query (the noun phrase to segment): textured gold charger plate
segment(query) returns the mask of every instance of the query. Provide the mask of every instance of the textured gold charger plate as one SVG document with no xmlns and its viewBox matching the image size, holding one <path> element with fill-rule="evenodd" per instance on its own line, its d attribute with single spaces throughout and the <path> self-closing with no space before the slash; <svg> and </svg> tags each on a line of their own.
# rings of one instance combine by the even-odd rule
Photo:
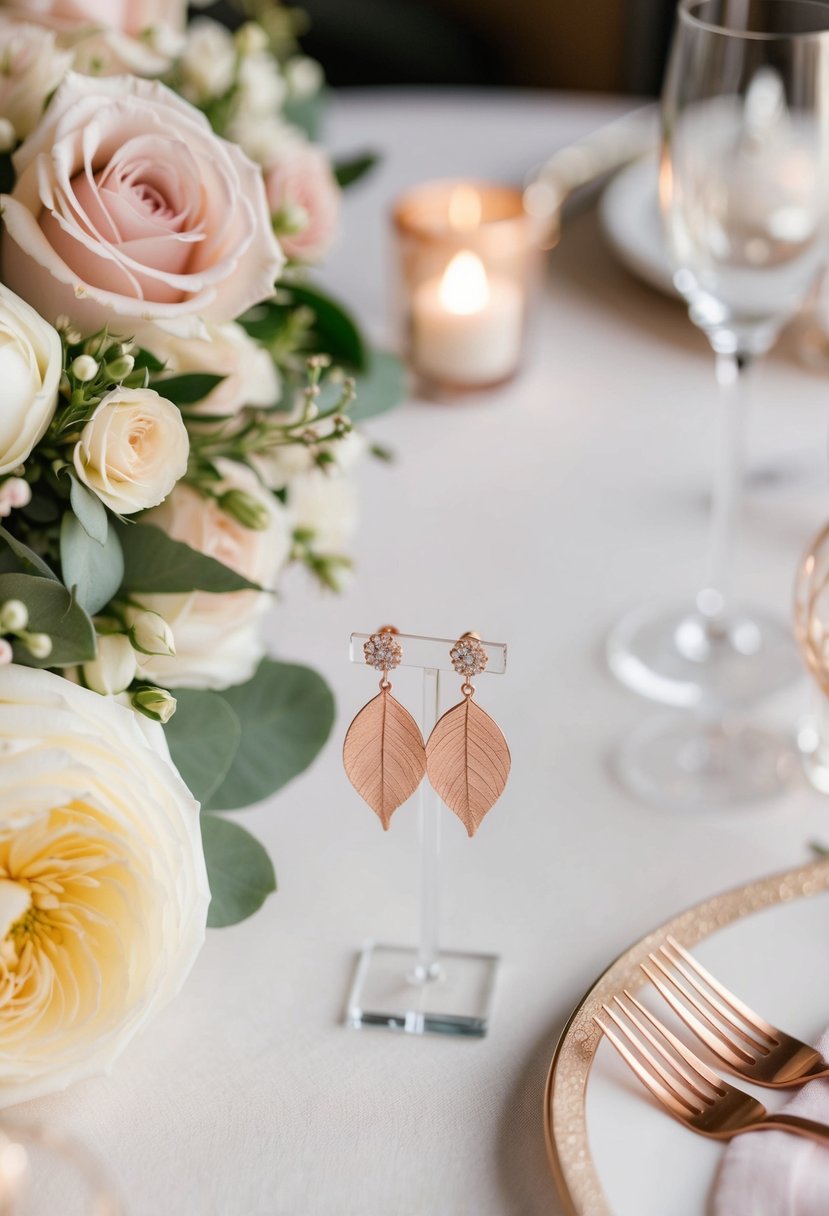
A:
<svg viewBox="0 0 829 1216">
<path fill-rule="evenodd" d="M 572 1014 L 560 1038 L 548 1074 L 544 1104 L 544 1118 L 549 1159 L 567 1216 L 614 1216 L 606 1197 L 588 1143 L 586 1101 L 588 1081 L 601 1036 L 592 1019 L 603 1003 L 624 988 L 634 992 L 646 983 L 639 964 L 671 934 L 688 949 L 737 921 L 781 904 L 829 891 L 829 858 L 797 869 L 779 873 L 706 900 L 686 910 L 637 941 L 602 973 Z"/>
</svg>

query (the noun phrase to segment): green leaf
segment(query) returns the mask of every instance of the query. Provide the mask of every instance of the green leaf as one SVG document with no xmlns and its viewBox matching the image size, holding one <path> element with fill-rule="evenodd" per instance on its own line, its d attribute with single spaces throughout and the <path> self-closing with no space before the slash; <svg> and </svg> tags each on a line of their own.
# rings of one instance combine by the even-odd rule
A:
<svg viewBox="0 0 829 1216">
<path fill-rule="evenodd" d="M 121 540 L 124 556 L 123 590 L 136 593 L 165 593 L 184 594 L 197 590 L 221 593 L 243 590 L 262 590 L 259 586 L 216 560 L 195 550 L 185 543 L 171 539 L 161 528 L 147 524 L 120 524 L 110 531 L 116 531 Z"/>
<path fill-rule="evenodd" d="M 174 693 L 176 700 L 176 711 L 164 728 L 173 761 L 194 797 L 200 802 L 206 802 L 222 782 L 229 770 L 237 750 L 241 733 L 241 728 L 237 715 L 223 698 L 214 692 L 191 689 L 177 689 Z"/>
<path fill-rule="evenodd" d="M 312 142 L 318 142 L 323 117 L 327 101 L 326 90 L 322 87 L 318 92 L 300 100 L 289 99 L 284 103 L 282 115 L 286 121 L 292 125 L 300 128 Z"/>
<path fill-rule="evenodd" d="M 44 560 L 0 525 L 0 542 L 4 543 L 8 552 L 16 562 L 15 568 L 27 573 L 36 574 L 58 581 L 58 576 L 51 569 Z"/>
<path fill-rule="evenodd" d="M 200 402 L 227 377 L 221 375 L 204 373 L 193 373 L 153 379 L 150 386 L 163 397 L 179 407 L 185 407 Z"/>
<path fill-rule="evenodd" d="M 108 525 L 106 508 L 99 498 L 80 482 L 74 474 L 70 472 L 70 503 L 75 514 L 89 537 L 96 541 L 101 545 L 105 544 L 107 536 Z"/>
<path fill-rule="evenodd" d="M 64 585 L 52 577 L 43 577 L 20 573 L 0 574 L 0 602 L 18 598 L 26 605 L 29 615 L 28 631 L 48 634 L 53 644 L 51 654 L 45 659 L 35 659 L 19 641 L 13 644 L 15 661 L 29 666 L 44 667 L 59 667 L 79 664 L 94 658 L 96 651 L 95 631 L 92 622 Z"/>
<path fill-rule="evenodd" d="M 267 797 L 286 784 L 310 765 L 326 742 L 334 720 L 334 699 L 324 680 L 310 668 L 264 659 L 249 683 L 223 690 L 220 694 L 234 710 L 241 724 L 241 740 L 232 765 L 225 779 L 206 805 L 209 810 L 232 810 L 246 807 Z"/>
<path fill-rule="evenodd" d="M 261 907 L 268 895 L 276 890 L 276 879 L 272 863 L 263 846 L 249 833 L 237 824 L 213 815 L 201 815 L 202 837 L 211 895 L 207 923 L 210 928 L 224 927 L 235 924 L 249 917 Z"/>
<path fill-rule="evenodd" d="M 339 185 L 344 189 L 356 182 L 373 169 L 378 162 L 378 155 L 370 152 L 356 156 L 344 161 L 337 162 L 334 166 L 334 174 Z"/>
<path fill-rule="evenodd" d="M 352 368 L 362 371 L 367 365 L 367 353 L 363 339 L 357 326 L 344 307 L 337 300 L 306 284 L 284 283 L 279 286 L 280 297 L 287 292 L 294 305 L 302 305 L 308 307 L 315 314 L 314 336 L 318 353 L 328 353 L 335 362 L 341 362 Z"/>
<path fill-rule="evenodd" d="M 278 304 L 273 301 L 266 301 L 248 311 L 244 316 L 239 319 L 239 323 L 253 339 L 265 346 L 269 346 L 276 341 L 289 325 L 293 310 L 290 306 Z"/>
<path fill-rule="evenodd" d="M 163 371 L 166 366 L 165 362 L 159 359 L 148 351 L 142 348 L 135 354 L 135 369 L 141 370 L 145 369 L 151 373 L 157 373 Z"/>
<path fill-rule="evenodd" d="M 61 565 L 64 583 L 72 590 L 81 607 L 91 616 L 100 611 L 113 597 L 121 584 L 124 570 L 124 559 L 118 536 L 113 528 L 108 529 L 105 544 L 100 544 L 89 535 L 77 517 L 67 510 L 62 519 L 60 535 Z"/>
<path fill-rule="evenodd" d="M 406 372 L 401 360 L 389 351 L 371 350 L 367 370 L 355 378 L 356 396 L 348 411 L 349 417 L 355 421 L 361 421 L 392 409 L 407 399 L 408 391 Z"/>
</svg>

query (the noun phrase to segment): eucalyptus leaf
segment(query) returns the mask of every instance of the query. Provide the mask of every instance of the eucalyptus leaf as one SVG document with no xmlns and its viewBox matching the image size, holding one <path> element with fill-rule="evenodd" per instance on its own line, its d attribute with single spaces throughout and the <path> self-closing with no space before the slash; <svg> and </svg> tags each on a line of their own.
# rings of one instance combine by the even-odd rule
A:
<svg viewBox="0 0 829 1216">
<path fill-rule="evenodd" d="M 282 787 L 308 767 L 326 742 L 334 721 L 334 698 L 324 680 L 310 668 L 263 659 L 250 682 L 223 690 L 220 694 L 235 712 L 241 725 L 241 740 L 228 774 L 206 805 L 208 810 L 232 810 L 246 807 L 267 797 Z"/>
<path fill-rule="evenodd" d="M 60 533 L 60 550 L 63 579 L 67 587 L 74 591 L 75 597 L 82 608 L 91 615 L 100 611 L 114 596 L 121 584 L 124 571 L 124 559 L 118 536 L 114 528 L 109 528 L 103 545 L 92 539 L 74 513 L 67 511 L 63 516 Z"/>
<path fill-rule="evenodd" d="M 6 551 L 11 554 L 16 564 L 15 568 L 23 572 L 40 575 L 58 581 L 58 576 L 39 555 L 20 541 L 0 525 L 0 543 L 6 546 Z"/>
<path fill-rule="evenodd" d="M 108 524 L 106 509 L 100 499 L 78 480 L 76 476 L 70 472 L 70 502 L 72 509 L 89 537 L 96 541 L 101 545 L 105 544 L 107 536 Z"/>
<path fill-rule="evenodd" d="M 292 125 L 301 129 L 312 142 L 318 142 L 323 117 L 327 102 L 327 90 L 323 87 L 311 95 L 300 99 L 288 98 L 284 104 L 282 113 L 285 120 Z"/>
<path fill-rule="evenodd" d="M 372 349 L 369 356 L 367 370 L 355 377 L 356 397 L 348 412 L 352 421 L 361 421 L 392 409 L 407 399 L 408 391 L 406 372 L 401 360 L 389 351 Z"/>
<path fill-rule="evenodd" d="M 341 188 L 345 189 L 359 180 L 371 171 L 377 165 L 378 159 L 377 154 L 368 152 L 337 162 L 334 166 L 334 173 L 337 181 Z"/>
<path fill-rule="evenodd" d="M 21 600 L 26 606 L 29 616 L 28 628 L 30 632 L 47 634 L 52 641 L 52 650 L 48 657 L 36 660 L 20 642 L 13 643 L 15 661 L 29 666 L 44 667 L 59 667 L 79 664 L 94 658 L 96 651 L 95 631 L 92 622 L 64 585 L 52 577 L 44 577 L 21 573 L 0 573 L 0 603 L 13 599 Z"/>
<path fill-rule="evenodd" d="M 173 761 L 192 794 L 200 802 L 206 802 L 220 785 L 228 772 L 237 750 L 241 733 L 241 727 L 237 715 L 226 701 L 215 692 L 193 689 L 177 689 L 174 693 L 176 700 L 176 711 L 164 728 Z"/>
<path fill-rule="evenodd" d="M 164 593 L 185 594 L 195 590 L 223 593 L 249 589 L 262 590 L 259 586 L 216 560 L 195 550 L 185 543 L 174 540 L 161 529 L 151 524 L 122 524 L 114 528 L 121 540 L 124 556 L 123 591 L 138 593 Z"/>
<path fill-rule="evenodd" d="M 269 894 L 276 890 L 276 879 L 272 863 L 265 849 L 254 837 L 238 824 L 216 816 L 202 814 L 201 819 L 201 830 L 211 896 L 207 921 L 208 926 L 214 928 L 236 924 L 250 916 L 260 908 Z"/>
<path fill-rule="evenodd" d="M 307 306 L 315 315 L 314 335 L 317 351 L 331 355 L 333 361 L 360 371 L 364 370 L 367 364 L 366 346 L 358 327 L 343 305 L 333 298 L 306 283 L 282 283 L 279 288 L 280 296 L 287 293 L 293 305 Z"/>
<path fill-rule="evenodd" d="M 153 379 L 151 387 L 163 397 L 179 407 L 189 406 L 200 402 L 227 377 L 221 375 L 204 373 L 193 373 Z"/>
</svg>

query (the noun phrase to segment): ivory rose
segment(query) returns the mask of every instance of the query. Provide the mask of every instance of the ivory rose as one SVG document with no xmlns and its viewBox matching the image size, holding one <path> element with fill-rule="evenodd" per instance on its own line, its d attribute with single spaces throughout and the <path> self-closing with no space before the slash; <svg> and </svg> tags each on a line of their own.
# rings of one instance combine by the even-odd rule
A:
<svg viewBox="0 0 829 1216">
<path fill-rule="evenodd" d="M 208 373 L 224 376 L 222 382 L 201 401 L 192 407 L 198 413 L 210 416 L 235 414 L 245 406 L 269 407 L 275 404 L 279 396 L 279 377 L 269 352 L 251 339 L 239 324 L 229 323 L 222 326 L 207 326 L 206 337 L 185 339 L 159 331 L 150 342 L 152 353 L 166 363 L 167 370 L 176 373 Z"/>
<path fill-rule="evenodd" d="M 0 1105 L 5 1106 L 61 1089 L 78 1079 L 107 1071 L 136 1033 L 179 991 L 203 942 L 209 893 L 199 831 L 198 806 L 165 755 L 162 729 L 145 720 L 140 726 L 133 711 L 47 671 L 11 665 L 3 669 L 0 685 L 0 752 L 3 756 L 3 779 L 0 783 Z"/>
<path fill-rule="evenodd" d="M 259 635 L 259 622 L 273 600 L 270 596 L 253 590 L 221 594 L 194 592 L 187 595 L 154 594 L 142 596 L 141 605 L 160 614 L 170 624 L 175 642 L 175 657 L 137 655 L 139 677 L 166 687 L 222 688 L 249 680 L 265 651 Z M 247 528 L 235 518 L 185 484 L 179 484 L 163 505 L 147 515 L 144 521 L 155 524 L 173 537 L 220 561 L 266 589 L 272 589 L 291 551 L 292 535 L 288 512 L 245 466 L 224 460 L 216 462 L 224 480 L 216 489 L 217 494 L 235 489 L 249 495 L 265 514 L 268 526 L 260 531 Z"/>
<path fill-rule="evenodd" d="M 340 206 L 340 191 L 326 154 L 322 149 L 297 136 L 285 142 L 275 161 L 265 168 L 265 178 L 268 202 L 282 246 L 288 257 L 305 262 L 317 262 L 328 252 L 337 235 Z"/>
<path fill-rule="evenodd" d="M 0 284 L 0 430 L 0 475 L 9 473 L 24 462 L 45 433 L 54 414 L 62 368 L 62 350 L 59 335 L 37 312 L 6 287 Z"/>
<path fill-rule="evenodd" d="M 119 387 L 104 396 L 83 429 L 73 452 L 74 469 L 79 479 L 116 513 L 126 515 L 155 506 L 163 501 L 186 471 L 189 452 L 188 434 L 178 408 L 150 388 L 134 389 Z"/>
<path fill-rule="evenodd" d="M 72 72 L 58 90 L 38 127 L 13 156 L 18 179 L 12 195 L 3 195 L 2 277 L 47 318 L 64 313 L 85 333 L 103 328 L 143 338 L 147 321 L 190 335 L 200 332 L 200 318 L 217 325 L 232 319 L 271 294 L 284 258 L 271 228 L 261 173 L 238 147 L 216 136 L 201 113 L 162 84 L 124 76 L 96 80 Z"/>
<path fill-rule="evenodd" d="M 10 122 L 17 139 L 21 140 L 28 136 L 41 118 L 48 97 L 57 87 L 70 67 L 72 57 L 70 52 L 58 49 L 54 32 L 27 23 L 19 24 L 0 15 L 0 44 L 2 48 L 2 70 L 0 74 L 0 116 Z"/>
</svg>

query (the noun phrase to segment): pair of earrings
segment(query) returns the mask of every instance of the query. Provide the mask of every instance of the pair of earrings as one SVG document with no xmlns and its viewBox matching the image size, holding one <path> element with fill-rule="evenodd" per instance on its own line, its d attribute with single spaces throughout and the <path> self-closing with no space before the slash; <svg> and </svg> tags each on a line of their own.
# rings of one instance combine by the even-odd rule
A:
<svg viewBox="0 0 829 1216">
<path fill-rule="evenodd" d="M 511 762 L 508 745 L 499 727 L 472 699 L 476 691 L 470 680 L 487 666 L 487 654 L 476 633 L 465 633 L 449 651 L 454 670 L 463 677 L 462 701 L 441 716 L 426 743 L 414 718 L 392 695 L 388 674 L 402 662 L 402 649 L 394 626 L 384 626 L 363 645 L 366 663 L 381 672 L 380 691 L 357 715 L 347 731 L 343 749 L 344 768 L 353 786 L 378 816 L 387 831 L 393 812 L 413 794 L 427 772 L 431 784 L 446 805 L 460 818 L 471 837 L 505 788 Z"/>
</svg>

